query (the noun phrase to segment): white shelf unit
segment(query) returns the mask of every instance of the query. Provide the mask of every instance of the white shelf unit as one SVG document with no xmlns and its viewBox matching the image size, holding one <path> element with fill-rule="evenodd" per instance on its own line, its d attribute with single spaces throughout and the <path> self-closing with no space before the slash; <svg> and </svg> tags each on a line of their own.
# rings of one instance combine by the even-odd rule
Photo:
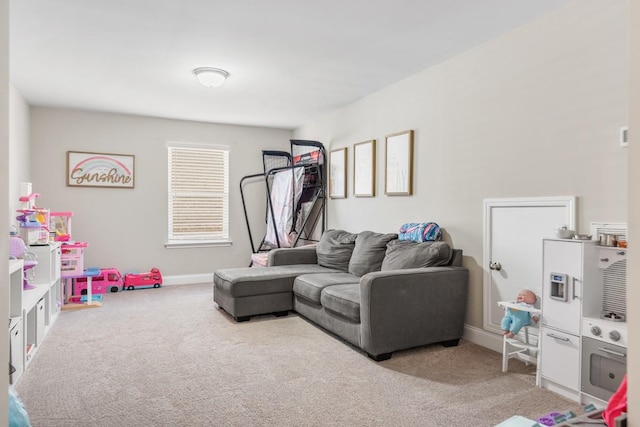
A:
<svg viewBox="0 0 640 427">
<path fill-rule="evenodd" d="M 32 268 L 33 278 L 28 282 L 34 289 L 23 289 L 23 265 L 22 260 L 10 260 L 10 316 L 13 320 L 10 324 L 10 336 L 12 340 L 12 355 L 22 360 L 15 360 L 14 367 L 16 371 L 12 376 L 12 382 L 16 382 L 23 370 L 27 368 L 34 355 L 61 311 L 62 299 L 60 268 L 60 259 L 61 251 L 59 242 L 46 245 L 29 247 L 29 251 L 36 253 L 38 264 Z M 17 365 L 21 366 L 22 370 L 19 374 Z M 14 350 L 14 343 L 20 348 Z"/>
<path fill-rule="evenodd" d="M 24 341 L 22 321 L 22 311 L 21 292 L 13 292 L 14 289 L 21 290 L 23 282 L 23 260 L 9 260 L 9 275 L 10 291 L 9 314 L 10 318 L 9 327 L 10 362 L 15 370 L 10 376 L 9 380 L 11 384 L 15 384 L 20 377 L 24 369 Z"/>
</svg>

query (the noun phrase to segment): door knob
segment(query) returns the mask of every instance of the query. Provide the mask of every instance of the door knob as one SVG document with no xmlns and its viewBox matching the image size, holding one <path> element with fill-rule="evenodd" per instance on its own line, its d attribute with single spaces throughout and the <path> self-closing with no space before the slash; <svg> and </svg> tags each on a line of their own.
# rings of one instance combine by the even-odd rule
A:
<svg viewBox="0 0 640 427">
<path fill-rule="evenodd" d="M 499 271 L 501 270 L 501 264 L 498 262 L 490 262 L 490 266 L 488 267 L 492 270 Z"/>
</svg>

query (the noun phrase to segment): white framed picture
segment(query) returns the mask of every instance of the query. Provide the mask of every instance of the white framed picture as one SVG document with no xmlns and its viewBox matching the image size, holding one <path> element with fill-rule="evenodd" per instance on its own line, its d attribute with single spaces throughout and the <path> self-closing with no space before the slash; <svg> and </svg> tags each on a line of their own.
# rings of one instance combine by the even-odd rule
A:
<svg viewBox="0 0 640 427">
<path fill-rule="evenodd" d="M 386 136 L 385 163 L 385 195 L 412 195 L 413 167 L 413 138 L 414 134 L 413 130 L 410 130 Z"/>
<path fill-rule="evenodd" d="M 354 144 L 354 195 L 357 197 L 371 197 L 375 196 L 376 155 L 376 140 L 372 140 Z"/>
<path fill-rule="evenodd" d="M 330 171 L 329 194 L 330 198 L 346 198 L 347 192 L 346 174 L 347 154 L 347 147 L 330 151 Z"/>
</svg>

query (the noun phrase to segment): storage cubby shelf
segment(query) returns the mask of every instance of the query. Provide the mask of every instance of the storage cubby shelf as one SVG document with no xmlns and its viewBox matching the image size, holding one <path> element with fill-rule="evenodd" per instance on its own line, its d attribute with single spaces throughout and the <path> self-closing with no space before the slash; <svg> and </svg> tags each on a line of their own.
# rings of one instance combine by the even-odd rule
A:
<svg viewBox="0 0 640 427">
<path fill-rule="evenodd" d="M 19 379 L 22 372 L 26 369 L 60 312 L 61 293 L 60 243 L 55 242 L 48 245 L 29 246 L 29 250 L 36 255 L 38 262 L 29 272 L 32 279 L 28 283 L 30 288 L 24 289 L 24 260 L 9 260 L 10 286 L 9 290 L 10 296 L 9 312 L 10 316 L 9 329 L 9 335 L 11 342 L 11 362 L 16 370 L 10 378 L 13 385 Z"/>
<path fill-rule="evenodd" d="M 50 288 L 50 284 L 48 283 L 46 284 L 36 284 L 34 289 L 23 290 L 23 302 L 22 306 L 24 310 L 29 311 L 46 295 Z"/>
<path fill-rule="evenodd" d="M 15 272 L 19 270 L 22 270 L 23 266 L 23 260 L 19 259 L 10 259 L 9 262 L 9 273 L 10 275 Z"/>
</svg>

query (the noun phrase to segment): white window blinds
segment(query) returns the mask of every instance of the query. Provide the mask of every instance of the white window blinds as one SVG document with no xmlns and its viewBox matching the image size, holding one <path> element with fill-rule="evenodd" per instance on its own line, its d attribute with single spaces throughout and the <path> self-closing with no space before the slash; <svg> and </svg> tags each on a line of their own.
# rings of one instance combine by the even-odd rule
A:
<svg viewBox="0 0 640 427">
<path fill-rule="evenodd" d="M 179 145 L 168 145 L 168 174 L 169 178 L 168 189 L 168 216 L 169 226 L 168 237 L 169 241 L 183 241 L 187 240 L 204 241 L 227 240 L 229 236 L 228 200 L 229 176 L 229 152 L 228 148 Z"/>
</svg>

